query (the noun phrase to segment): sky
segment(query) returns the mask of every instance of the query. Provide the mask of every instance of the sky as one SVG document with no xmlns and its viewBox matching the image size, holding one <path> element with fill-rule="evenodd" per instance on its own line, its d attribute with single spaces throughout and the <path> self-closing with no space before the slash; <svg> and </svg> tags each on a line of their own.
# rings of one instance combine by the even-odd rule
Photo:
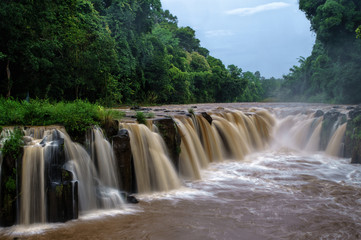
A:
<svg viewBox="0 0 361 240">
<path fill-rule="evenodd" d="M 311 54 L 312 48 L 315 41 L 315 34 L 310 31 L 310 23 L 306 18 L 304 13 L 298 9 L 298 0 L 284 0 L 280 1 L 264 0 L 161 0 L 163 9 L 167 9 L 174 15 L 178 17 L 178 25 L 181 27 L 189 26 L 196 31 L 196 36 L 201 42 L 201 46 L 207 48 L 210 52 L 211 56 L 221 59 L 226 66 L 233 64 L 239 67 L 244 71 L 260 71 L 261 75 L 267 78 L 273 77 L 277 78 L 289 73 L 289 69 L 293 66 L 298 64 L 298 60 L 300 56 L 307 57 Z"/>
</svg>

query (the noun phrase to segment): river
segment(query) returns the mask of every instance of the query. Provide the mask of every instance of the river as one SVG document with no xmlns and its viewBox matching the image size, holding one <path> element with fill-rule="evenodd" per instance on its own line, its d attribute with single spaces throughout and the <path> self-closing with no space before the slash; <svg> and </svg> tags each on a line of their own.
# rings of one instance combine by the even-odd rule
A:
<svg viewBox="0 0 361 240">
<path fill-rule="evenodd" d="M 0 229 L 0 239 L 171 239 L 339 239 L 361 239 L 361 165 L 350 165 L 350 159 L 329 156 L 321 151 L 307 151 L 298 149 L 277 137 L 277 133 L 273 133 L 273 140 L 265 149 L 248 154 L 243 160 L 225 158 L 223 162 L 213 162 L 200 172 L 201 178 L 197 180 L 182 180 L 182 187 L 171 191 L 136 195 L 140 204 L 132 205 L 127 204 L 121 209 L 82 213 L 79 219 L 60 224 L 33 225 L 29 227 L 17 226 Z M 276 109 L 273 105 L 273 114 L 280 116 L 285 112 L 293 111 L 297 108 L 306 108 L 302 105 L 281 106 Z M 327 109 L 332 107 L 327 105 L 323 106 L 307 105 L 307 109 Z M 214 106 L 204 105 L 204 109 Z"/>
</svg>

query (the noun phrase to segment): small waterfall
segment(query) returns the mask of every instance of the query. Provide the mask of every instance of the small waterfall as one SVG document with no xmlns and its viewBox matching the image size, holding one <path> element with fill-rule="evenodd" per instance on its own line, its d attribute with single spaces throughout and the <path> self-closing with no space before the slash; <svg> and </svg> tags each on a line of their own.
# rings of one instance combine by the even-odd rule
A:
<svg viewBox="0 0 361 240">
<path fill-rule="evenodd" d="M 45 187 L 45 172 L 44 147 L 38 143 L 32 146 L 27 146 L 24 148 L 24 152 L 22 168 L 22 181 L 21 185 L 22 193 L 21 199 L 20 220 L 20 224 L 24 224 L 27 225 L 33 223 L 46 223 L 46 210 Z"/>
<path fill-rule="evenodd" d="M 202 165 L 206 165 L 207 160 L 201 144 L 197 135 L 194 128 L 185 120 L 185 124 L 180 120 L 176 119 L 178 130 L 181 136 L 181 149 L 179 166 L 179 170 L 181 175 L 186 178 L 195 179 L 201 179 L 200 173 L 200 169 Z"/>
<path fill-rule="evenodd" d="M 106 186 L 114 188 L 119 189 L 119 177 L 116 171 L 114 171 L 116 168 L 115 157 L 112 148 L 111 144 L 106 140 L 101 129 L 97 127 L 92 129 L 92 145 L 91 143 L 92 158 L 96 165 L 99 173 L 99 178 L 102 183 Z"/>
<path fill-rule="evenodd" d="M 84 148 L 80 144 L 72 142 L 69 136 L 64 132 L 64 147 L 67 161 L 66 165 L 66 169 L 74 173 L 75 177 L 78 181 L 78 187 L 79 205 L 80 211 L 87 211 L 97 209 L 96 186 L 98 185 L 95 178 L 96 174 L 96 170 L 90 156 Z"/>
<path fill-rule="evenodd" d="M 340 157 L 342 152 L 343 146 L 342 141 L 345 135 L 347 124 L 348 123 L 345 123 L 340 126 L 337 129 L 334 133 L 329 142 L 325 151 L 327 154 L 338 157 L 339 155 Z"/>
<path fill-rule="evenodd" d="M 316 120 L 316 125 L 315 129 L 311 135 L 311 136 L 305 148 L 305 150 L 312 152 L 318 151 L 319 149 L 320 141 L 320 137 L 322 126 L 322 117 L 321 117 L 317 119 Z"/>
<path fill-rule="evenodd" d="M 69 136 L 64 131 L 65 151 L 67 162 L 65 167 L 69 170 L 73 172 L 78 182 L 79 207 L 82 212 L 97 209 L 102 209 L 119 208 L 124 204 L 118 189 L 119 184 L 116 170 L 114 156 L 112 149 L 109 142 L 105 140 L 100 128 L 92 128 L 92 134 L 93 138 L 91 140 L 92 149 L 94 153 L 93 158 L 94 156 L 99 171 L 99 175 L 93 160 L 86 150 L 79 144 L 72 142 Z"/>
<path fill-rule="evenodd" d="M 224 142 L 226 150 L 225 156 L 230 157 L 235 157 L 235 158 L 240 160 L 244 158 L 244 156 L 250 152 L 248 145 L 245 141 L 245 136 L 238 130 L 237 126 L 226 119 L 215 115 L 212 115 L 213 121 L 212 123 L 214 124 Z"/>
<path fill-rule="evenodd" d="M 221 148 L 221 141 L 219 136 L 215 128 L 211 126 L 211 124 L 202 116 L 197 116 L 197 120 L 200 130 L 202 142 L 204 147 L 207 158 L 210 162 L 223 161 L 223 158 Z"/>
<path fill-rule="evenodd" d="M 137 183 L 138 192 L 143 193 L 154 191 L 165 191 L 178 188 L 182 185 L 181 184 L 175 170 L 166 153 L 164 142 L 159 134 L 156 133 L 149 130 L 149 128 L 142 124 L 124 124 L 124 127 L 129 130 L 132 154 L 134 159 L 134 164 Z"/>
</svg>

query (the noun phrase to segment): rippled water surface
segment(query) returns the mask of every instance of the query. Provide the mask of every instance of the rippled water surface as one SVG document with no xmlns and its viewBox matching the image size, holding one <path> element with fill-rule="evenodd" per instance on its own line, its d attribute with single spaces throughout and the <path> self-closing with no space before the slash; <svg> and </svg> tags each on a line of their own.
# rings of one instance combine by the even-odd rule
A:
<svg viewBox="0 0 361 240">
<path fill-rule="evenodd" d="M 34 227 L 27 229 L 19 227 L 1 229 L 1 238 L 10 239 L 17 237 L 21 239 L 360 239 L 361 225 L 361 166 L 349 165 L 349 159 L 331 158 L 322 154 L 306 155 L 282 149 L 250 155 L 244 161 L 228 161 L 211 164 L 208 169 L 202 172 L 202 180 L 185 182 L 186 187 L 171 192 L 137 196 L 141 204 L 130 206 L 122 210 L 91 213 L 84 215 L 79 219 L 68 223 Z"/>
<path fill-rule="evenodd" d="M 249 155 L 242 161 L 228 160 L 218 163 L 212 163 L 201 172 L 202 180 L 183 182 L 183 188 L 164 193 L 138 195 L 139 204 L 126 206 L 123 210 L 101 211 L 84 214 L 79 219 L 62 224 L 54 224 L 35 226 L 28 228 L 18 226 L 0 229 L 0 239 L 162 239 L 247 239 L 361 239 L 361 165 L 350 165 L 350 159 L 334 158 L 319 152 L 309 154 L 283 147 L 273 147 L 266 151 Z M 289 112 L 299 109 L 303 109 L 303 105 L 287 106 Z M 272 111 L 277 113 L 277 107 L 285 108 L 285 106 L 268 105 Z M 212 108 L 214 106 L 204 105 L 197 110 Z M 320 107 L 312 106 L 306 108 L 316 110 Z M 332 106 L 321 106 L 325 111 Z"/>
</svg>

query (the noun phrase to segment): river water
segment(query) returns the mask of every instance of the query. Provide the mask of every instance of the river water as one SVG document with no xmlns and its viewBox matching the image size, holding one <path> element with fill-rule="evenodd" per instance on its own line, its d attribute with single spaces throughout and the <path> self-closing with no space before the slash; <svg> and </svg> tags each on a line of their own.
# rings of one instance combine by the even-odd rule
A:
<svg viewBox="0 0 361 240">
<path fill-rule="evenodd" d="M 322 152 L 308 152 L 295 149 L 280 143 L 276 140 L 265 150 L 247 155 L 243 160 L 226 159 L 222 162 L 212 163 L 202 170 L 200 180 L 183 180 L 183 187 L 166 192 L 137 195 L 140 203 L 135 205 L 127 205 L 122 209 L 83 213 L 79 219 L 62 224 L 35 225 L 30 227 L 17 226 L 0 229 L 0 239 L 164 239 L 330 239 L 361 239 L 361 165 L 350 165 L 350 159 L 331 157 Z"/>
</svg>

